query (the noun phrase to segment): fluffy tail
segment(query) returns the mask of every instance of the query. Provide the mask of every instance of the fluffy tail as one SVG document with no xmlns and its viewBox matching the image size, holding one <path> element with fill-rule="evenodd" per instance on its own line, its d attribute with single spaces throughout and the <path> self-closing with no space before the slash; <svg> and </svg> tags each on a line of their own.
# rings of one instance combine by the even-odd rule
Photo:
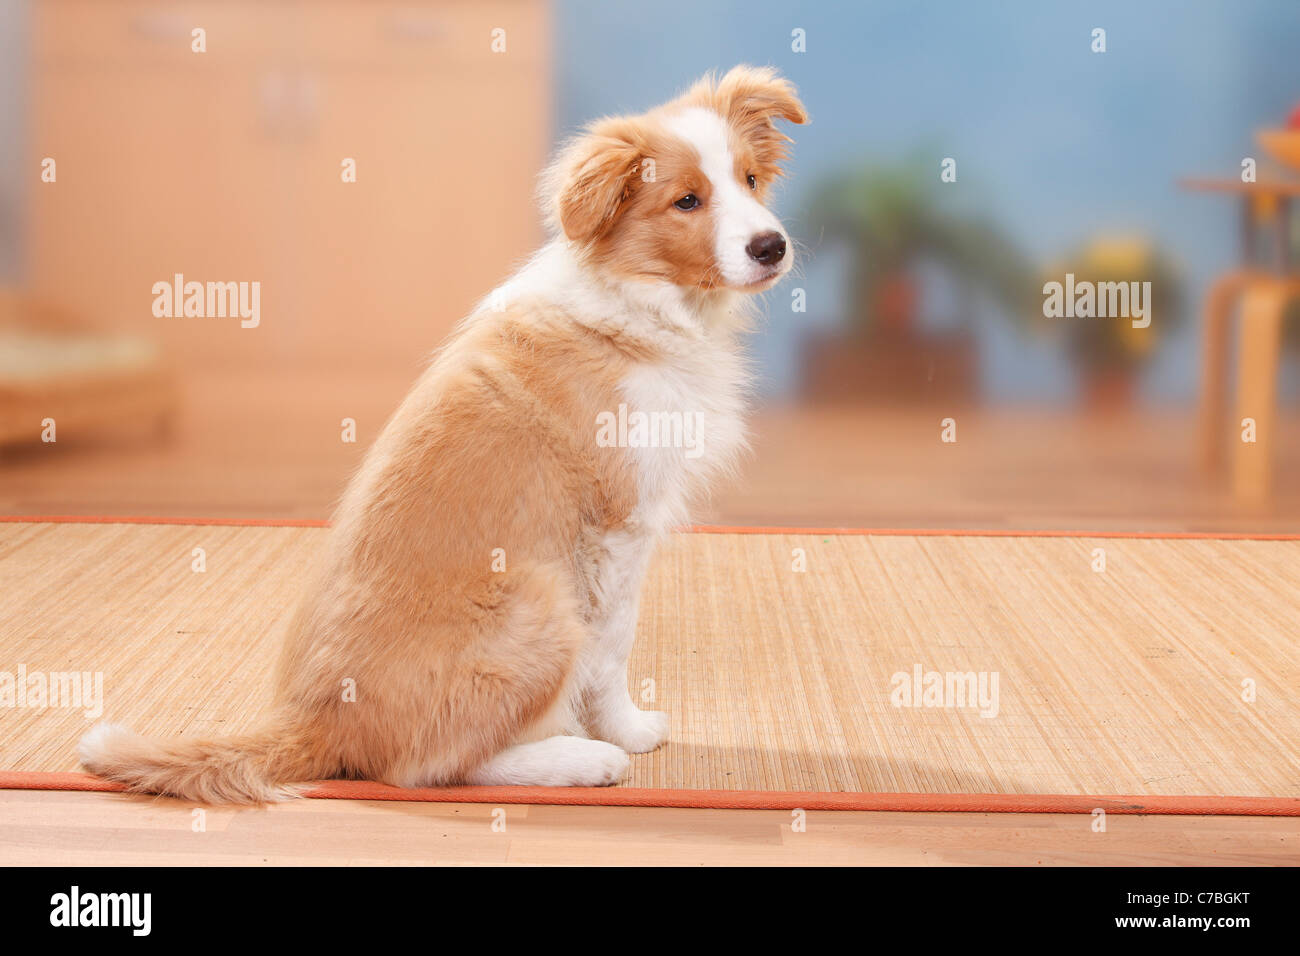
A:
<svg viewBox="0 0 1300 956">
<path fill-rule="evenodd" d="M 305 735 L 278 723 L 260 732 L 217 740 L 150 740 L 125 727 L 101 722 L 84 735 L 79 744 L 79 754 L 84 767 L 104 778 L 127 785 L 133 791 L 163 794 L 209 804 L 259 804 L 299 796 L 298 790 L 288 784 L 306 782 L 328 774 L 333 769 L 314 754 L 312 744 Z"/>
</svg>

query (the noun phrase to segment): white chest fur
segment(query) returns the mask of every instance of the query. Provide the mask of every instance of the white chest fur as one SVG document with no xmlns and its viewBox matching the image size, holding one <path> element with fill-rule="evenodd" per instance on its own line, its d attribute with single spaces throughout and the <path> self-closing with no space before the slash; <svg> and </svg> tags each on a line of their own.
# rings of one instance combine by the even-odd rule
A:
<svg viewBox="0 0 1300 956">
<path fill-rule="evenodd" d="M 597 442 L 627 448 L 638 465 L 638 503 L 634 520 L 652 535 L 688 521 L 691 505 L 719 475 L 732 469 L 745 442 L 743 414 L 747 371 L 736 341 L 734 310 L 743 309 L 739 294 L 717 294 L 712 303 L 704 307 L 680 290 L 667 284 L 608 280 L 581 266 L 564 240 L 556 239 L 543 248 L 520 272 L 485 300 L 484 306 L 503 308 L 513 301 L 535 297 L 558 306 L 582 325 L 638 343 L 660 358 L 638 364 L 620 383 L 620 406 L 603 411 L 597 425 Z"/>
<path fill-rule="evenodd" d="M 652 534 L 689 521 L 691 504 L 705 494 L 714 479 L 732 469 L 745 442 L 744 409 L 745 364 L 731 342 L 699 341 L 689 353 L 674 355 L 671 361 L 640 364 L 620 384 L 627 406 L 620 410 L 620 425 L 626 420 L 624 443 L 637 463 L 638 489 L 637 518 Z"/>
</svg>

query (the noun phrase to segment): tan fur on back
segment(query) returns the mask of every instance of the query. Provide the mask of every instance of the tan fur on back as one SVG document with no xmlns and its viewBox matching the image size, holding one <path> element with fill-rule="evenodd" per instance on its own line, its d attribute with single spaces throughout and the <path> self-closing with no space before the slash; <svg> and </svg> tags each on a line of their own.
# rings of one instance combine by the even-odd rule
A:
<svg viewBox="0 0 1300 956">
<path fill-rule="evenodd" d="M 613 343 L 543 309 L 529 314 L 484 312 L 441 354 L 392 419 L 341 504 L 322 582 L 286 645 L 279 686 L 285 699 L 307 709 L 344 757 L 331 771 L 407 785 L 430 753 L 443 760 L 430 779 L 448 782 L 518 737 L 556 703 L 582 637 L 584 556 L 600 534 L 626 519 L 635 498 L 634 480 L 623 449 L 596 447 L 592 439 L 597 413 L 618 403 L 614 389 L 626 356 Z M 341 702 L 343 679 L 357 680 L 357 703 Z M 391 727 L 418 727 L 424 736 L 394 739 Z M 492 571 L 494 548 L 503 548 L 506 572 Z M 432 702 L 438 707 L 433 723 L 424 719 Z M 491 712 L 500 718 L 480 726 Z"/>
</svg>

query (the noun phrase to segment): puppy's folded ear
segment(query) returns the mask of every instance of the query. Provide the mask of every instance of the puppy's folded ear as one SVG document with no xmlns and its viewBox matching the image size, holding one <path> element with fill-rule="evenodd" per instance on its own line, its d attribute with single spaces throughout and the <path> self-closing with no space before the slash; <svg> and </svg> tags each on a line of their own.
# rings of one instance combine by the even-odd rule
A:
<svg viewBox="0 0 1300 956">
<path fill-rule="evenodd" d="M 719 81 L 716 94 L 730 121 L 740 127 L 761 123 L 771 124 L 772 120 L 779 118 L 797 124 L 808 122 L 808 115 L 791 82 L 782 77 L 773 68 L 758 68 L 742 65 L 733 68 Z"/>
<path fill-rule="evenodd" d="M 631 125 L 615 120 L 608 120 L 595 124 L 565 147 L 543 180 L 542 191 L 552 220 L 569 240 L 580 243 L 593 242 L 607 232 L 621 214 L 634 186 L 642 152 Z"/>
</svg>

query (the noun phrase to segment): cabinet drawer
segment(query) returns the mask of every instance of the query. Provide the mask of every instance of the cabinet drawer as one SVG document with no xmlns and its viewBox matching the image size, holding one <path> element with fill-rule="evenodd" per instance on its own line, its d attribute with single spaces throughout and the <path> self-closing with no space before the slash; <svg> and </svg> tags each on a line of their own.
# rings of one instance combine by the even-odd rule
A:
<svg viewBox="0 0 1300 956">
<path fill-rule="evenodd" d="M 32 11 L 34 60 L 76 66 L 99 64 L 140 67 L 215 66 L 222 63 L 266 60 L 404 69 L 481 64 L 507 70 L 534 66 L 544 60 L 550 43 L 549 4 L 541 0 L 448 0 L 438 3 L 407 0 L 367 3 L 351 0 L 261 3 L 250 0 L 175 0 L 131 0 L 109 3 L 99 0 L 38 0 Z M 193 28 L 205 28 L 207 53 L 198 55 L 191 50 Z M 507 53 L 492 53 L 492 30 L 505 29 Z"/>
<path fill-rule="evenodd" d="M 232 0 L 223 3 L 182 0 L 165 3 L 149 0 L 106 3 L 101 0 L 37 0 L 32 9 L 33 61 L 75 67 L 109 64 L 125 67 L 177 66 L 183 64 L 204 67 L 220 62 L 258 60 L 279 56 L 295 22 L 295 5 Z M 207 53 L 192 53 L 192 30 L 197 27 L 205 29 Z"/>
</svg>

